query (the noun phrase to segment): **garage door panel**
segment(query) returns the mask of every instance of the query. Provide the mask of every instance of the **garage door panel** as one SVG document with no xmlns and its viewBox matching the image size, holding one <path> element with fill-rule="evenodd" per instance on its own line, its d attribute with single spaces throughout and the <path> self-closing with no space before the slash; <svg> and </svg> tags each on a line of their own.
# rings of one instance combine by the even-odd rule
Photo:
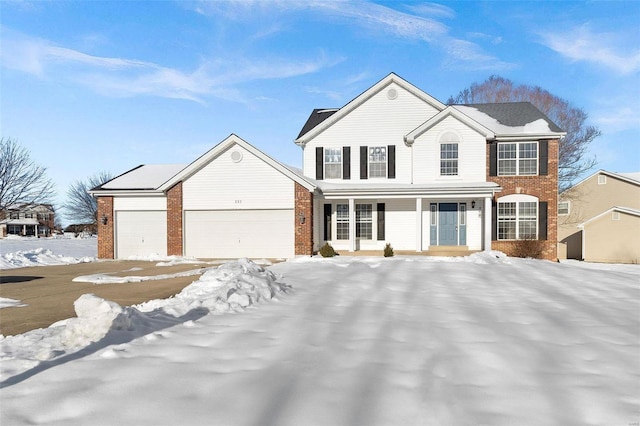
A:
<svg viewBox="0 0 640 426">
<path fill-rule="evenodd" d="M 185 211 L 185 255 L 200 258 L 234 258 L 247 257 L 251 258 L 274 257 L 292 257 L 294 253 L 294 212 L 291 208 L 283 210 L 243 210 L 207 211 Z"/>
<path fill-rule="evenodd" d="M 143 256 L 156 255 L 166 256 L 167 252 L 167 219 L 166 211 L 120 211 L 116 213 L 116 257 L 121 259 L 133 256 Z"/>
</svg>

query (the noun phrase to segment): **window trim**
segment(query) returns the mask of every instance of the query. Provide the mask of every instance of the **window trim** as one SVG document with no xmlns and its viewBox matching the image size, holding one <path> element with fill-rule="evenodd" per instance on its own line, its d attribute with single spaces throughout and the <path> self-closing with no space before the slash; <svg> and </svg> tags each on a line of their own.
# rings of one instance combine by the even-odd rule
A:
<svg viewBox="0 0 640 426">
<path fill-rule="evenodd" d="M 540 141 L 519 141 L 517 142 L 501 142 L 497 143 L 496 156 L 496 164 L 497 176 L 540 176 Z M 521 157 L 521 146 L 526 144 L 533 144 L 536 148 L 536 154 L 535 158 Z M 525 174 L 521 173 L 521 162 L 527 160 L 535 160 L 535 173 L 527 173 Z M 515 156 L 512 158 L 501 158 L 501 153 L 505 152 L 500 149 L 509 145 L 515 146 Z M 504 166 L 501 165 L 506 161 L 515 162 L 515 169 L 514 173 L 507 173 L 503 172 Z"/>
<path fill-rule="evenodd" d="M 525 239 L 520 237 L 520 233 L 521 223 L 525 222 L 534 222 L 535 230 L 533 239 L 539 240 L 541 231 L 539 222 L 540 220 L 540 200 L 536 197 L 528 195 L 518 194 L 508 195 L 497 200 L 496 209 L 496 232 L 496 240 L 501 241 L 517 241 Z M 515 238 L 502 238 L 500 230 L 501 229 L 500 224 L 506 222 L 515 223 Z M 535 203 L 535 216 L 532 218 L 521 218 L 521 203 Z M 514 217 L 506 219 L 500 216 L 500 206 L 508 203 L 513 203 Z"/>
<path fill-rule="evenodd" d="M 373 203 L 356 203 L 355 206 L 355 225 L 356 239 L 360 240 L 369 241 L 373 241 L 374 239 L 373 225 L 374 221 L 373 212 Z M 366 236 L 362 237 L 362 225 L 369 225 L 369 232 Z M 368 213 L 368 217 L 362 217 L 362 210 L 364 207 L 366 211 L 363 213 Z"/>
<path fill-rule="evenodd" d="M 383 146 L 367 146 L 367 175 L 369 179 L 386 179 L 388 176 L 388 163 L 389 159 L 388 154 L 388 146 L 381 145 Z M 372 150 L 376 149 L 382 149 L 384 152 L 384 161 L 378 161 L 372 162 L 371 160 Z M 384 164 L 383 170 L 384 176 L 372 176 L 372 165 L 379 165 Z"/>
<path fill-rule="evenodd" d="M 343 179 L 343 165 L 344 161 L 343 154 L 343 147 L 323 147 L 323 175 L 324 179 Z M 329 165 L 334 166 L 338 166 L 339 172 L 339 177 L 334 177 L 327 173 L 327 166 Z M 329 154 L 326 152 L 330 150 L 338 153 L 339 157 L 339 162 L 327 162 L 327 155 L 337 155 L 335 154 Z"/>
<path fill-rule="evenodd" d="M 440 142 L 440 153 L 439 168 L 441 177 L 448 177 L 459 176 L 459 142 Z M 449 145 L 455 148 L 455 158 L 443 158 L 443 146 Z M 443 170 L 447 168 L 453 168 L 453 165 L 446 166 L 443 164 L 448 162 L 455 163 L 455 173 L 443 173 Z M 445 154 L 448 151 L 444 151 Z"/>
<path fill-rule="evenodd" d="M 349 204 L 341 203 L 335 203 L 335 218 L 336 222 L 335 231 L 335 241 L 348 241 L 350 238 L 350 234 L 349 230 L 350 226 L 350 221 Z M 340 211 L 343 206 L 346 206 L 346 216 L 341 216 L 340 213 L 345 213 Z M 345 230 L 339 225 L 345 225 L 346 223 L 346 237 L 343 235 L 341 235 Z M 343 236 L 343 238 L 339 237 Z"/>
</svg>

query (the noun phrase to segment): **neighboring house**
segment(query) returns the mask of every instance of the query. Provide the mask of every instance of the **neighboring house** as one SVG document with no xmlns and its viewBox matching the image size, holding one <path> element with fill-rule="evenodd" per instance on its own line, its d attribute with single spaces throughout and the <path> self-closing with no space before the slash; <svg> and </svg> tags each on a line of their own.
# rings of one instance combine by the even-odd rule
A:
<svg viewBox="0 0 640 426">
<path fill-rule="evenodd" d="M 51 236 L 54 229 L 54 223 L 55 213 L 52 205 L 46 204 L 38 204 L 34 205 L 28 204 L 17 204 L 1 212 L 0 229 L 1 236 L 12 235 L 46 237 Z"/>
<path fill-rule="evenodd" d="M 638 219 L 636 213 L 640 208 L 640 172 L 632 173 L 616 173 L 600 170 L 560 194 L 558 208 L 558 225 L 559 257 L 564 258 L 606 262 L 626 263 L 638 261 L 637 253 L 640 249 L 640 240 L 637 236 Z"/>
<path fill-rule="evenodd" d="M 286 167 L 233 134 L 190 165 L 140 166 L 90 191 L 98 198 L 99 238 L 99 258 L 142 256 L 153 253 L 211 258 L 256 257 L 287 257 L 312 254 L 327 242 L 340 251 L 380 250 L 389 242 L 396 251 L 442 253 L 452 250 L 471 251 L 498 249 L 510 254 L 524 240 L 539 240 L 544 259 L 557 259 L 556 223 L 558 142 L 566 134 L 529 103 L 515 103 L 447 106 L 396 75 L 390 74 L 340 109 L 314 109 L 295 141 L 303 150 L 303 171 Z"/>
</svg>

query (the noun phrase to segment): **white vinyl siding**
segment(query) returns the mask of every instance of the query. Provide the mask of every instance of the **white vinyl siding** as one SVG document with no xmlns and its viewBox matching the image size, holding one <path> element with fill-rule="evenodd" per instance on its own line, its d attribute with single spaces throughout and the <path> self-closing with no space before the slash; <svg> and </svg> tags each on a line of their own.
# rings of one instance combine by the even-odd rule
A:
<svg viewBox="0 0 640 426">
<path fill-rule="evenodd" d="M 393 83 L 376 94 L 341 119 L 309 141 L 304 148 L 303 169 L 306 176 L 315 179 L 315 147 L 332 148 L 351 147 L 351 164 L 352 168 L 351 179 L 353 183 L 362 182 L 357 168 L 360 163 L 360 146 L 377 147 L 396 145 L 396 174 L 395 183 L 411 183 L 411 150 L 405 145 L 402 137 L 439 112 L 434 107 L 397 85 Z M 387 93 L 392 87 L 397 91 L 397 96 L 394 100 L 388 98 Z"/>
<path fill-rule="evenodd" d="M 113 204 L 114 211 L 138 211 L 142 210 L 149 211 L 158 211 L 167 209 L 167 198 L 163 196 L 161 197 L 114 197 Z"/>
<path fill-rule="evenodd" d="M 285 209 L 294 208 L 294 182 L 286 176 L 249 152 L 235 144 L 217 158 L 190 177 L 183 184 L 183 210 L 222 210 Z M 235 163 L 231 157 L 233 152 L 239 152 L 243 155 L 241 161 Z"/>
<path fill-rule="evenodd" d="M 440 181 L 454 179 L 461 182 L 481 182 L 486 181 L 486 138 L 454 117 L 450 116 L 433 126 L 430 130 L 416 138 L 413 147 L 413 164 L 414 184 L 435 183 Z M 452 143 L 458 139 L 457 164 L 457 175 L 441 175 L 441 143 Z M 447 140 L 448 133 L 455 135 L 456 140 Z"/>
<path fill-rule="evenodd" d="M 184 228 L 185 232 L 185 255 L 200 258 L 286 258 L 294 256 L 294 210 L 227 210 L 225 211 L 186 211 Z"/>
<path fill-rule="evenodd" d="M 115 213 L 115 224 L 116 228 L 115 237 L 115 256 L 119 259 L 125 259 L 133 256 L 144 257 L 152 255 L 166 256 L 167 252 L 167 216 L 166 211 L 120 211 Z"/>
</svg>

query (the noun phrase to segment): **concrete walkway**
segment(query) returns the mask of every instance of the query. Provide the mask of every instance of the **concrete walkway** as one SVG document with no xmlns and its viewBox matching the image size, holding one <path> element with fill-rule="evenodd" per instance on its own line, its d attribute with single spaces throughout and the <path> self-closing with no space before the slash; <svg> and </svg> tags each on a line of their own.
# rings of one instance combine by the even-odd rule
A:
<svg viewBox="0 0 640 426">
<path fill-rule="evenodd" d="M 78 283 L 71 281 L 78 276 L 96 274 L 106 274 L 123 277 L 128 276 L 151 276 L 177 273 L 212 266 L 205 263 L 200 264 L 182 264 L 170 266 L 156 266 L 157 262 L 141 261 L 101 261 L 71 265 L 32 267 L 0 270 L 0 297 L 18 300 L 28 306 L 22 307 L 10 307 L 0 309 L 0 333 L 6 336 L 20 334 L 33 329 L 44 328 L 58 321 L 76 316 L 73 304 L 82 294 L 91 293 L 124 306 L 128 306 L 150 300 L 166 298 L 178 293 L 185 287 L 198 279 L 199 275 L 180 277 L 123 284 L 104 284 Z"/>
</svg>

